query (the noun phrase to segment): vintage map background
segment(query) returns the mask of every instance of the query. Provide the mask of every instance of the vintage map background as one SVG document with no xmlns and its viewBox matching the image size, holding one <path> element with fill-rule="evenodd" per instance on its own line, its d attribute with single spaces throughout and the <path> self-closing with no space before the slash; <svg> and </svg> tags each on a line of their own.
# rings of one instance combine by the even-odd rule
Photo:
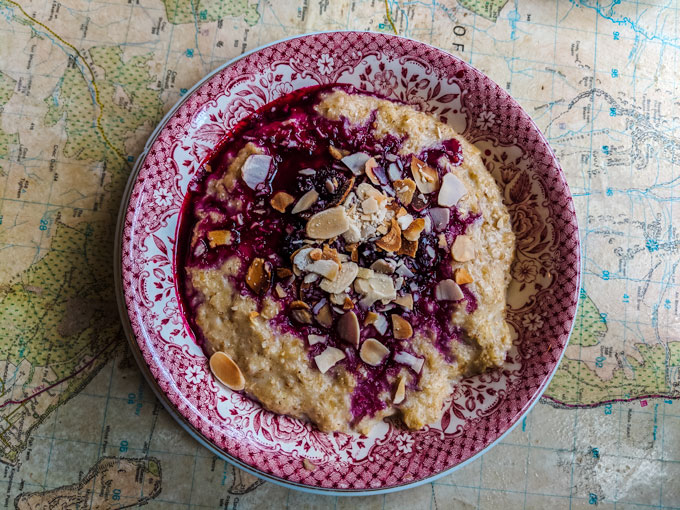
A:
<svg viewBox="0 0 680 510">
<path fill-rule="evenodd" d="M 180 429 L 157 402 L 130 357 L 119 326 L 112 287 L 111 260 L 114 225 L 123 186 L 146 137 L 168 109 L 203 75 L 236 55 L 276 39 L 308 31 L 350 28 L 393 31 L 428 42 L 465 58 L 509 90 L 533 116 L 556 150 L 575 196 L 583 238 L 584 273 L 581 306 L 568 352 L 544 399 L 502 444 L 455 474 L 405 493 L 362 498 L 366 508 L 571 508 L 680 508 L 680 389 L 679 234 L 673 220 L 680 224 L 680 93 L 678 89 L 680 37 L 678 4 L 672 0 L 625 1 L 463 0 L 418 1 L 338 0 L 0 0 L 0 422 L 0 506 L 19 508 L 117 508 L 145 503 L 154 508 L 354 508 L 359 500 L 306 495 L 261 482 L 211 455 Z"/>
</svg>

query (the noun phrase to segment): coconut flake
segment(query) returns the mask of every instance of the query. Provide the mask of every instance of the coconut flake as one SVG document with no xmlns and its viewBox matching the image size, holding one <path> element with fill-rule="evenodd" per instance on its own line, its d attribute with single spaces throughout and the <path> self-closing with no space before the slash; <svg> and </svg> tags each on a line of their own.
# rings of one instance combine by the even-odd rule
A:
<svg viewBox="0 0 680 510">
<path fill-rule="evenodd" d="M 438 196 L 438 203 L 440 206 L 447 207 L 455 206 L 458 202 L 467 192 L 467 191 L 463 183 L 453 173 L 447 173 L 443 178 L 441 187 Z"/>
<path fill-rule="evenodd" d="M 247 186 L 254 190 L 258 187 L 257 186 L 265 181 L 269 173 L 272 157 L 267 155 L 257 154 L 251 154 L 245 161 L 241 169 L 242 177 Z"/>
<path fill-rule="evenodd" d="M 343 157 L 341 160 L 352 172 L 353 174 L 358 176 L 362 174 L 364 170 L 366 162 L 372 157 L 370 155 L 360 152 Z"/>
<path fill-rule="evenodd" d="M 444 230 L 448 226 L 450 219 L 450 209 L 446 208 L 434 208 L 434 207 L 430 209 L 429 213 L 432 220 L 435 231 L 439 232 Z"/>
<path fill-rule="evenodd" d="M 441 280 L 437 285 L 435 292 L 436 299 L 440 301 L 458 301 L 464 298 L 464 295 L 458 284 L 454 281 L 450 279 Z"/>
<path fill-rule="evenodd" d="M 326 337 L 321 335 L 309 334 L 308 337 L 308 341 L 310 346 L 319 343 L 325 343 L 326 341 Z"/>
<path fill-rule="evenodd" d="M 412 368 L 416 373 L 420 373 L 422 369 L 424 363 L 424 359 L 415 356 L 407 352 L 403 351 L 398 353 L 394 356 L 394 361 L 408 366 Z"/>
<path fill-rule="evenodd" d="M 345 358 L 345 354 L 339 349 L 332 347 L 327 347 L 322 353 L 314 357 L 314 359 L 318 367 L 322 374 L 326 373 L 327 371 L 340 361 Z"/>
</svg>

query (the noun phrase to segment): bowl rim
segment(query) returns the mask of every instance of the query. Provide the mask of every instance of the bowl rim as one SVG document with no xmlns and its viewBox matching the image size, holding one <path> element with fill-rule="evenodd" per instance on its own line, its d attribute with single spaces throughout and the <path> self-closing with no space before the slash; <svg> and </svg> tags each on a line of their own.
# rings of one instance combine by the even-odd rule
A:
<svg viewBox="0 0 680 510">
<path fill-rule="evenodd" d="M 333 496 L 366 496 L 392 493 L 431 483 L 473 462 L 500 442 L 522 421 L 539 401 L 553 378 L 564 356 L 576 322 L 583 265 L 581 235 L 577 216 L 574 214 L 575 232 L 578 242 L 578 263 L 575 288 L 576 306 L 564 347 L 552 371 L 532 397 L 525 409 L 515 417 L 514 422 L 492 442 L 468 459 L 448 469 L 416 481 L 385 488 L 367 489 L 336 489 L 312 486 L 295 482 L 260 471 L 221 449 L 203 436 L 176 408 L 159 386 L 142 355 L 137 339 L 132 329 L 128 308 L 125 301 L 122 274 L 122 234 L 133 188 L 137 181 L 139 172 L 150 148 L 179 108 L 202 86 L 221 71 L 241 60 L 268 47 L 291 40 L 317 35 L 342 33 L 379 34 L 387 37 L 405 39 L 445 53 L 462 62 L 473 70 L 495 83 L 490 77 L 460 57 L 433 45 L 410 37 L 368 30 L 357 30 L 346 29 L 306 32 L 266 43 L 225 62 L 198 80 L 168 111 L 158 123 L 147 139 L 131 170 L 122 196 L 115 229 L 113 266 L 116 301 L 124 332 L 131 351 L 148 385 L 166 410 L 181 427 L 201 445 L 216 456 L 256 477 L 290 489 L 313 494 Z M 558 161 L 548 141 L 529 114 L 525 112 L 553 159 Z M 566 189 L 573 202 L 573 197 L 563 172 L 558 163 Z M 523 107 L 508 93 L 509 97 L 524 111 Z"/>
</svg>

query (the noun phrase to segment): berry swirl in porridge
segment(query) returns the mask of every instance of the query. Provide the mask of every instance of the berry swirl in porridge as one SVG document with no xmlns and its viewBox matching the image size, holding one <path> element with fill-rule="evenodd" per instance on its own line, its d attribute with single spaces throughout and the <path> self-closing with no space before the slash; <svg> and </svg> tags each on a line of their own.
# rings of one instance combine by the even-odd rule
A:
<svg viewBox="0 0 680 510">
<path fill-rule="evenodd" d="M 261 109 L 237 126 L 191 185 L 183 207 L 177 262 L 184 311 L 192 330 L 210 358 L 211 370 L 222 383 L 259 401 L 267 409 L 313 422 L 321 431 L 366 432 L 384 417 L 395 416 L 414 430 L 437 421 L 459 378 L 503 365 L 512 337 L 505 318 L 506 292 L 515 239 L 497 185 L 482 163 L 478 150 L 437 118 L 399 103 L 365 94 L 348 86 L 336 85 L 299 90 Z"/>
</svg>

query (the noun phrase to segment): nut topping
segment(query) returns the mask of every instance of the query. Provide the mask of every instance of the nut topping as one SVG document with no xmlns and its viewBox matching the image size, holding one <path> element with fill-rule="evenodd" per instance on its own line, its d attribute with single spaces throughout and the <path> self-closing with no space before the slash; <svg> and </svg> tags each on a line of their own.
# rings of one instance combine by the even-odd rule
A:
<svg viewBox="0 0 680 510">
<path fill-rule="evenodd" d="M 345 354 L 339 349 L 332 347 L 327 347 L 322 353 L 314 357 L 317 366 L 322 374 L 324 374 L 331 368 L 340 361 L 345 358 Z"/>
<path fill-rule="evenodd" d="M 275 291 L 276 293 L 279 298 L 284 298 L 287 294 L 285 290 L 280 283 L 277 283 L 275 287 Z"/>
<path fill-rule="evenodd" d="M 394 396 L 393 401 L 394 404 L 398 404 L 402 403 L 405 397 L 405 383 L 406 381 L 404 376 L 400 376 Z"/>
<path fill-rule="evenodd" d="M 450 219 L 450 208 L 445 208 L 434 207 L 429 210 L 430 216 L 432 220 L 435 231 L 440 232 L 444 230 L 448 226 Z"/>
<path fill-rule="evenodd" d="M 302 301 L 296 300 L 290 304 L 291 313 L 291 317 L 296 321 L 302 324 L 312 324 L 312 314 L 308 305 Z"/>
<path fill-rule="evenodd" d="M 474 280 L 470 273 L 468 272 L 466 268 L 459 268 L 455 270 L 454 277 L 456 283 L 460 285 L 465 284 L 472 283 Z"/>
<path fill-rule="evenodd" d="M 367 326 L 372 324 L 379 318 L 378 314 L 372 311 L 368 311 L 364 320 L 364 326 Z"/>
<path fill-rule="evenodd" d="M 428 194 L 438 190 L 440 183 L 439 176 L 436 170 L 430 167 L 424 162 L 412 155 L 411 162 L 411 170 L 414 180 L 419 191 L 424 194 Z"/>
<path fill-rule="evenodd" d="M 357 278 L 354 283 L 354 287 L 357 292 L 363 295 L 363 299 L 361 301 L 361 305 L 366 307 L 370 306 L 378 300 L 383 300 L 388 302 L 396 298 L 396 291 L 394 287 L 394 281 L 387 275 L 375 273 L 369 279 Z"/>
<path fill-rule="evenodd" d="M 406 339 L 410 338 L 413 334 L 413 330 L 411 324 L 407 320 L 396 314 L 392 314 L 391 317 L 392 321 L 393 333 L 395 339 Z"/>
<path fill-rule="evenodd" d="M 261 258 L 255 258 L 251 263 L 247 271 L 246 278 L 246 282 L 249 288 L 254 292 L 259 295 L 263 294 L 270 286 L 271 273 L 267 263 Z"/>
<path fill-rule="evenodd" d="M 288 206 L 289 206 L 296 200 L 293 196 L 283 191 L 279 191 L 274 194 L 270 201 L 271 206 L 276 210 L 282 213 L 284 213 Z"/>
<path fill-rule="evenodd" d="M 330 306 L 327 302 L 316 312 L 316 319 L 319 324 L 329 329 L 332 325 L 332 315 Z"/>
<path fill-rule="evenodd" d="M 371 157 L 367 154 L 359 152 L 343 157 L 341 160 L 352 172 L 356 176 L 360 175 L 364 172 L 364 168 L 366 163 Z"/>
<path fill-rule="evenodd" d="M 323 279 L 319 285 L 321 289 L 330 294 L 337 294 L 345 291 L 354 281 L 357 275 L 359 267 L 355 262 L 345 262 L 342 266 L 334 280 Z"/>
<path fill-rule="evenodd" d="M 401 247 L 396 254 L 400 255 L 406 255 L 412 258 L 415 258 L 418 248 L 418 241 L 410 241 L 406 239 L 402 239 Z"/>
<path fill-rule="evenodd" d="M 241 173 L 243 180 L 247 186 L 254 190 L 267 179 L 273 157 L 261 154 L 251 154 L 245 161 L 241 169 Z"/>
<path fill-rule="evenodd" d="M 394 299 L 392 302 L 408 310 L 413 310 L 413 303 L 414 303 L 412 294 L 408 293 Z"/>
<path fill-rule="evenodd" d="M 424 363 L 424 359 L 415 356 L 407 352 L 403 351 L 398 353 L 394 356 L 394 361 L 408 366 L 413 369 L 416 373 L 420 373 L 422 369 Z"/>
<path fill-rule="evenodd" d="M 308 254 L 311 260 L 316 261 L 320 260 L 322 257 L 322 250 L 318 248 L 314 248 Z"/>
<path fill-rule="evenodd" d="M 355 313 L 351 311 L 349 311 L 342 315 L 337 324 L 337 328 L 340 338 L 357 348 L 359 344 L 360 329 L 358 319 Z"/>
<path fill-rule="evenodd" d="M 354 303 L 351 298 L 348 297 L 350 296 L 346 296 L 343 305 L 343 309 L 346 310 L 350 310 L 354 308 Z"/>
<path fill-rule="evenodd" d="M 303 458 L 303 467 L 308 471 L 312 472 L 316 470 L 316 465 L 312 463 L 312 462 L 305 458 L 304 460 Z"/>
<path fill-rule="evenodd" d="M 413 220 L 406 230 L 403 231 L 403 235 L 406 240 L 411 241 L 417 241 L 425 227 L 425 220 L 422 218 L 418 218 Z"/>
<path fill-rule="evenodd" d="M 438 196 L 438 204 L 441 206 L 448 207 L 455 206 L 458 202 L 467 192 L 467 191 L 463 183 L 452 173 L 448 173 L 444 175 L 441 187 Z"/>
<path fill-rule="evenodd" d="M 210 248 L 214 248 L 218 246 L 228 245 L 231 244 L 232 235 L 229 230 L 215 230 L 207 232 L 207 237 L 209 242 Z"/>
<path fill-rule="evenodd" d="M 398 252 L 401 247 L 402 243 L 401 236 L 401 230 L 396 220 L 393 217 L 391 220 L 391 228 L 389 232 L 379 240 L 375 244 L 382 249 L 389 252 Z"/>
<path fill-rule="evenodd" d="M 474 258 L 474 244 L 471 238 L 466 235 L 460 235 L 456 237 L 451 248 L 451 253 L 454 260 L 458 262 L 465 262 Z"/>
<path fill-rule="evenodd" d="M 342 265 L 340 257 L 336 249 L 332 248 L 326 244 L 323 244 L 322 258 L 326 260 L 331 260 L 335 262 L 340 266 Z"/>
<path fill-rule="evenodd" d="M 339 265 L 335 261 L 329 260 L 320 259 L 315 261 L 307 266 L 306 270 L 320 275 L 332 281 L 336 279 L 338 275 L 339 269 Z"/>
<path fill-rule="evenodd" d="M 305 211 L 309 209 L 317 200 L 319 196 L 316 190 L 312 189 L 305 193 L 298 201 L 290 213 L 297 214 Z"/>
<path fill-rule="evenodd" d="M 328 150 L 330 154 L 333 158 L 337 160 L 340 160 L 349 153 L 348 152 L 337 148 L 332 145 L 330 145 Z"/>
<path fill-rule="evenodd" d="M 394 264 L 384 259 L 377 259 L 370 267 L 370 269 L 376 272 L 386 274 L 393 274 L 396 268 Z"/>
<path fill-rule="evenodd" d="M 366 161 L 365 166 L 365 172 L 368 177 L 373 184 L 377 186 L 380 185 L 380 182 L 376 175 L 375 176 L 374 170 L 378 165 L 377 161 L 372 157 Z"/>
<path fill-rule="evenodd" d="M 394 180 L 394 187 L 396 194 L 397 198 L 404 206 L 408 206 L 411 202 L 416 188 L 416 183 L 411 179 L 407 178 L 402 180 Z"/>
<path fill-rule="evenodd" d="M 380 364 L 390 352 L 389 349 L 376 339 L 372 338 L 368 338 L 362 344 L 360 352 L 360 358 L 366 363 L 372 366 L 376 366 Z"/>
<path fill-rule="evenodd" d="M 210 358 L 209 363 L 211 371 L 216 378 L 223 384 L 234 391 L 239 391 L 244 389 L 245 385 L 245 379 L 237 364 L 226 353 L 219 351 L 213 354 Z"/>
<path fill-rule="evenodd" d="M 436 299 L 440 301 L 458 301 L 464 298 L 464 294 L 457 283 L 450 279 L 441 280 L 437 285 L 435 292 Z"/>
<path fill-rule="evenodd" d="M 315 239 L 329 239 L 340 235 L 346 231 L 349 227 L 349 221 L 343 206 L 336 206 L 313 215 L 308 221 L 306 227 L 306 232 L 309 237 Z"/>
<path fill-rule="evenodd" d="M 355 176 L 345 180 L 341 187 L 341 191 L 333 201 L 333 205 L 337 205 L 343 203 L 349 194 L 352 190 L 354 186 L 355 180 Z"/>
<path fill-rule="evenodd" d="M 284 267 L 281 267 L 276 269 L 276 273 L 278 278 L 283 279 L 288 278 L 291 276 L 293 276 L 293 272 L 289 269 Z"/>
<path fill-rule="evenodd" d="M 310 346 L 319 343 L 325 343 L 326 341 L 326 337 L 324 336 L 317 335 L 313 334 L 309 334 L 308 337 L 308 341 Z"/>
</svg>

